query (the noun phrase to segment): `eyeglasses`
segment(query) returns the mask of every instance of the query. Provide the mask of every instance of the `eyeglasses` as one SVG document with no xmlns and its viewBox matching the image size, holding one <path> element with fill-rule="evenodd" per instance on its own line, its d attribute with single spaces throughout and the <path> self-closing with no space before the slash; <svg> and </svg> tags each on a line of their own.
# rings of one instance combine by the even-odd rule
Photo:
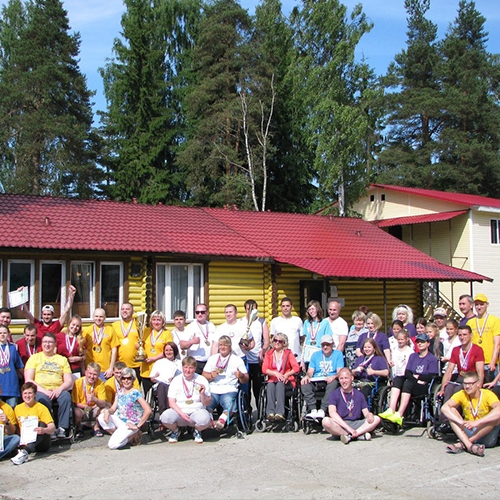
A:
<svg viewBox="0 0 500 500">
<path fill-rule="evenodd" d="M 130 376 L 123 376 L 122 375 L 121 380 L 131 380 L 134 378 Z"/>
<path fill-rule="evenodd" d="M 284 344 L 285 343 L 284 340 L 277 339 L 273 339 L 273 342 L 276 343 Z"/>
<path fill-rule="evenodd" d="M 472 386 L 478 382 L 479 381 L 467 382 L 464 381 L 463 384 L 464 387 L 471 386 Z"/>
<path fill-rule="evenodd" d="M 205 310 L 203 311 L 195 311 L 195 314 L 205 314 L 208 312 Z"/>
</svg>

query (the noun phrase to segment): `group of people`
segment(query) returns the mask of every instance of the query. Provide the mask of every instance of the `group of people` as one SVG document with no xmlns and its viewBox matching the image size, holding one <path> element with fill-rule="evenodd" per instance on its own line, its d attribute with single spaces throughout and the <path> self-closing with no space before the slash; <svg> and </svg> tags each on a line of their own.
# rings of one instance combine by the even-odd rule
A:
<svg viewBox="0 0 500 500">
<path fill-rule="evenodd" d="M 500 320 L 487 313 L 488 301 L 484 295 L 460 297 L 459 307 L 464 316 L 460 323 L 448 319 L 444 308 L 436 308 L 431 323 L 421 318 L 415 321 L 410 307 L 402 305 L 395 308 L 389 335 L 381 331 L 382 318 L 363 307 L 353 313 L 351 328 L 341 316 L 341 302 L 335 299 L 329 300 L 326 318 L 317 300 L 307 303 L 307 316 L 304 321 L 292 314 L 292 301 L 287 296 L 281 300 L 281 314 L 272 320 L 269 329 L 264 319 L 258 316 L 257 303 L 250 299 L 244 303 L 245 314 L 239 319 L 236 305 L 228 304 L 224 311 L 226 321 L 217 328 L 209 319 L 208 307 L 205 303 L 196 304 L 194 321 L 187 325 L 184 311 L 174 312 L 174 329 L 166 329 L 166 319 L 161 311 L 154 311 L 143 332 L 137 325 L 132 304 L 122 303 L 119 320 L 107 325 L 105 310 L 94 310 L 92 325 L 82 329 L 82 320 L 77 315 L 68 320 L 75 292 L 70 286 L 67 301 L 58 319 L 54 321 L 54 308 L 50 305 L 43 306 L 41 320 L 35 319 L 25 307 L 23 311 L 28 320 L 23 338 L 14 344 L 9 332 L 10 310 L 3 308 L 0 312 L 0 425 L 3 445 L 0 451 L 0 458 L 9 457 L 17 448 L 19 453 L 11 459 L 16 466 L 26 461 L 30 452 L 48 450 L 52 440 L 68 438 L 72 410 L 78 439 L 88 427 L 95 437 L 111 434 L 108 446 L 112 449 L 141 443 L 143 427 L 153 412 L 144 395 L 151 390 L 156 394 L 162 427 L 170 431 L 169 442 L 178 442 L 181 427 L 192 428 L 194 442 L 203 443 L 202 431 L 208 428 L 223 430 L 233 416 L 238 389 L 254 395 L 256 403 L 264 383 L 266 392 L 265 419 L 276 422 L 286 420 L 285 395 L 287 388 L 301 390 L 306 408 L 305 418 L 320 423 L 325 430 L 346 444 L 357 439 L 369 440 L 374 429 L 385 419 L 401 425 L 411 397 L 423 394 L 430 380 L 442 376 L 443 425 L 450 425 L 460 442 L 447 448 L 450 453 L 464 451 L 483 456 L 484 448 L 497 443 L 500 403 L 494 392 L 500 376 L 497 369 L 500 341 Z M 367 398 L 379 377 L 391 382 L 390 408 L 377 416 L 368 409 Z M 141 360 L 136 357 L 139 346 L 144 346 L 145 355 Z"/>
</svg>

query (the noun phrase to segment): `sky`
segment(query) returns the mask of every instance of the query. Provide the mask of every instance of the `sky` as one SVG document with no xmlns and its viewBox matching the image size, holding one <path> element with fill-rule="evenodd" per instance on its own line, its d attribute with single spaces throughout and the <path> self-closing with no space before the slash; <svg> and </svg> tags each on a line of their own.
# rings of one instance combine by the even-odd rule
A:
<svg viewBox="0 0 500 500">
<path fill-rule="evenodd" d="M 79 32 L 81 36 L 80 69 L 87 77 L 88 88 L 96 92 L 94 110 L 104 110 L 106 105 L 103 94 L 102 80 L 97 69 L 104 66 L 107 58 L 111 58 L 113 40 L 120 35 L 120 22 L 124 8 L 122 0 L 64 0 L 64 6 L 68 13 L 71 30 Z M 359 58 L 364 57 L 366 61 L 379 75 L 385 73 L 389 64 L 397 53 L 405 48 L 406 34 L 406 12 L 404 8 L 404 0 L 342 0 L 350 13 L 356 4 L 361 3 L 367 16 L 374 25 L 373 30 L 362 38 L 357 51 Z M 485 27 L 489 35 L 488 50 L 493 53 L 500 53 L 500 12 L 498 0 L 476 0 L 476 8 L 486 19 Z M 431 7 L 426 16 L 439 26 L 438 38 L 442 38 L 450 24 L 456 16 L 459 0 L 431 0 Z M 294 6 L 300 3 L 295 0 L 282 0 L 283 11 L 288 14 Z M 252 13 L 259 0 L 240 0 L 241 5 Z M 0 0 L 0 4 L 6 4 L 7 0 Z"/>
</svg>

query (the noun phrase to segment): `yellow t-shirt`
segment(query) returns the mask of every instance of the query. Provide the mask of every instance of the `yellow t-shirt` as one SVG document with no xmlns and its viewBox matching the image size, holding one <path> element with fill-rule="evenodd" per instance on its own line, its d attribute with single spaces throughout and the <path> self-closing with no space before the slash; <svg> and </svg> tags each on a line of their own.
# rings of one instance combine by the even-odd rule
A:
<svg viewBox="0 0 500 500">
<path fill-rule="evenodd" d="M 134 368 L 139 367 L 141 363 L 134 360 L 137 353 L 138 333 L 135 319 L 127 323 L 123 322 L 123 330 L 122 327 L 122 322 L 119 320 L 112 324 L 116 337 L 119 343 L 118 352 L 118 361 L 124 362 L 127 367 Z"/>
<path fill-rule="evenodd" d="M 109 325 L 104 326 L 103 338 L 99 344 L 94 344 L 93 329 L 94 325 L 89 325 L 83 332 L 85 343 L 87 349 L 86 354 L 86 366 L 91 362 L 95 362 L 99 364 L 103 372 L 107 370 L 110 366 L 112 350 L 114 347 L 118 347 L 120 343 L 116 337 L 113 327 Z"/>
<path fill-rule="evenodd" d="M 42 404 L 37 402 L 33 407 L 30 407 L 24 403 L 22 403 L 16 406 L 14 410 L 17 421 L 21 429 L 23 421 L 27 417 L 32 416 L 36 416 L 39 422 L 43 422 L 47 425 L 54 422 L 50 412 L 47 407 Z"/>
<path fill-rule="evenodd" d="M 465 421 L 472 421 L 486 416 L 492 409 L 492 405 L 499 402 L 499 400 L 495 394 L 491 391 L 486 389 L 481 389 L 481 396 L 478 398 L 473 398 L 471 401 L 464 389 L 452 395 L 452 399 L 461 406 Z M 473 411 L 475 414 L 477 410 L 476 418 L 474 418 Z"/>
<path fill-rule="evenodd" d="M 153 347 L 151 336 L 152 329 L 148 327 L 145 329 L 144 334 L 145 341 L 144 348 L 146 352 L 146 357 L 155 357 L 163 353 L 164 346 L 168 342 L 172 342 L 173 338 L 171 332 L 165 328 L 159 336 L 155 341 L 155 345 Z M 149 363 L 143 362 L 141 365 L 141 369 L 140 373 L 142 377 L 149 378 L 150 376 L 150 371 L 153 363 Z M 157 335 L 157 332 L 154 333 Z"/>
<path fill-rule="evenodd" d="M 85 383 L 86 378 L 83 376 L 76 380 L 72 392 L 72 399 L 75 404 L 80 404 L 87 405 L 86 395 L 84 387 L 84 382 L 86 386 L 87 395 L 92 392 L 92 388 L 90 385 Z M 95 382 L 93 390 L 95 397 L 101 400 L 106 401 L 106 391 L 104 382 L 99 379 Z M 95 406 L 95 402 L 91 402 L 88 406 Z"/>
<path fill-rule="evenodd" d="M 479 318 L 472 318 L 466 323 L 472 329 L 472 342 L 482 348 L 484 352 L 485 365 L 489 364 L 492 360 L 494 345 L 494 337 L 500 335 L 500 320 L 497 316 L 487 315 L 487 317 Z M 483 335 L 479 335 L 481 331 Z M 494 361 L 498 363 L 498 360 Z"/>
<path fill-rule="evenodd" d="M 58 388 L 63 382 L 63 374 L 71 374 L 71 369 L 66 357 L 56 354 L 50 357 L 46 356 L 42 351 L 31 356 L 27 361 L 25 369 L 35 369 L 34 381 L 45 389 L 50 390 Z"/>
<path fill-rule="evenodd" d="M 14 411 L 11 406 L 4 402 L 0 400 L 0 411 L 2 411 L 6 416 L 6 418 L 11 424 L 16 426 L 17 424 Z M 4 423 L 0 421 L 0 425 L 4 425 Z"/>
</svg>

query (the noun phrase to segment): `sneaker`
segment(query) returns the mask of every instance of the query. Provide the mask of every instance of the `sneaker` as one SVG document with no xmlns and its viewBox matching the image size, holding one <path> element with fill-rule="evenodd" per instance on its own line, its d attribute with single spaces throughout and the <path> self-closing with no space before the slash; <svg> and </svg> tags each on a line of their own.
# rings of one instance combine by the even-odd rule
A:
<svg viewBox="0 0 500 500">
<path fill-rule="evenodd" d="M 325 411 L 323 409 L 319 409 L 318 411 L 317 409 L 317 418 L 319 419 L 323 419 L 325 416 Z"/>
<path fill-rule="evenodd" d="M 268 416 L 268 420 L 270 421 L 274 421 L 275 419 L 275 415 L 272 413 L 271 412 Z"/>
<path fill-rule="evenodd" d="M 15 465 L 20 465 L 28 460 L 29 455 L 27 451 L 24 449 L 20 449 L 15 457 L 11 458 L 11 462 Z"/>
<path fill-rule="evenodd" d="M 64 428 L 60 427 L 56 430 L 56 438 L 59 439 L 65 439 L 66 437 L 66 431 Z"/>
<path fill-rule="evenodd" d="M 309 412 L 306 416 L 307 419 L 316 420 L 318 416 L 318 411 L 317 409 L 313 409 L 313 410 Z"/>
<path fill-rule="evenodd" d="M 350 443 L 352 439 L 352 436 L 350 434 L 346 434 L 341 436 L 340 435 L 340 439 L 342 443 L 346 445 Z"/>
<path fill-rule="evenodd" d="M 225 412 L 223 412 L 220 416 L 215 425 L 215 428 L 219 431 L 221 431 L 226 426 L 227 418 L 227 413 Z"/>
<path fill-rule="evenodd" d="M 203 439 L 200 432 L 196 430 L 195 429 L 193 433 L 194 441 L 194 442 L 199 444 L 203 443 Z"/>
<path fill-rule="evenodd" d="M 386 417 L 386 419 L 400 426 L 402 425 L 403 421 L 403 419 L 399 412 L 394 412 L 393 414 L 388 417 Z"/>
<path fill-rule="evenodd" d="M 383 412 L 378 414 L 379 417 L 385 419 L 389 419 L 389 417 L 393 415 L 396 412 L 390 408 L 389 408 Z"/>
<path fill-rule="evenodd" d="M 365 441 L 370 441 L 372 437 L 370 433 L 368 432 L 366 432 L 363 436 Z"/>
<path fill-rule="evenodd" d="M 178 441 L 180 432 L 178 430 L 176 431 L 172 431 L 169 437 L 169 443 L 177 443 Z"/>
<path fill-rule="evenodd" d="M 277 413 L 276 415 L 275 413 L 274 420 L 277 421 L 284 421 L 285 419 L 285 417 L 281 414 Z"/>
</svg>

